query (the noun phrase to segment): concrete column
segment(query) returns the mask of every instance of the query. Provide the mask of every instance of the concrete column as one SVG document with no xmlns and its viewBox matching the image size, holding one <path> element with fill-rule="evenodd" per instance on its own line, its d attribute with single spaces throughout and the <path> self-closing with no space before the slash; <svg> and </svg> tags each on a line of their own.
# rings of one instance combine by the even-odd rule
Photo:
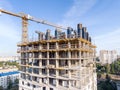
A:
<svg viewBox="0 0 120 90">
<path fill-rule="evenodd" d="M 59 48 L 58 43 L 59 42 L 54 43 L 56 44 L 56 49 L 58 49 Z"/>
<path fill-rule="evenodd" d="M 81 43 L 82 42 L 78 41 L 78 48 L 81 48 Z"/>
<path fill-rule="evenodd" d="M 43 67 L 42 66 L 42 58 L 41 60 L 42 56 L 42 52 L 39 52 L 39 67 Z M 42 73 L 42 69 L 40 68 L 39 69 L 39 75 L 43 74 Z"/>
<path fill-rule="evenodd" d="M 58 57 L 59 59 L 58 52 L 56 50 L 55 55 L 56 61 L 55 59 L 56 64 L 56 68 L 60 67 L 59 66 L 59 62 Z M 59 75 L 59 72 L 57 68 L 56 70 L 56 77 L 60 76 Z M 56 80 L 56 87 L 60 86 L 59 85 L 59 82 L 57 78 Z M 56 42 L 56 49 L 59 49 L 58 44 L 58 42 Z"/>
<path fill-rule="evenodd" d="M 49 52 L 47 52 L 47 66 L 49 66 Z M 49 76 L 49 69 L 47 67 L 47 76 Z"/>
<path fill-rule="evenodd" d="M 69 50 L 68 52 L 68 67 L 71 68 L 71 59 L 70 61 L 71 56 L 71 52 Z"/>
<path fill-rule="evenodd" d="M 56 52 L 56 68 L 59 68 L 59 60 L 57 59 L 58 57 L 58 52 Z M 59 71 L 60 70 L 56 69 L 56 78 L 59 77 Z M 59 86 L 58 79 L 56 79 L 56 87 L 58 87 Z"/>
<path fill-rule="evenodd" d="M 33 58 L 32 59 L 32 67 L 33 65 L 34 58 Z M 32 52 L 33 56 L 34 57 L 34 55 L 35 57 L 34 52 Z"/>
<path fill-rule="evenodd" d="M 39 44 L 39 50 L 43 49 L 42 48 L 42 44 Z"/>
<path fill-rule="evenodd" d="M 68 66 L 70 70 L 71 66 L 71 59 L 70 61 L 71 55 L 71 51 L 68 51 Z M 72 71 L 68 70 L 69 79 L 70 79 L 71 79 L 71 72 Z M 70 90 L 71 86 L 71 81 L 69 80 L 69 83 L 68 81 L 69 85 L 68 85 Z M 71 48 L 71 44 L 72 43 L 68 42 L 68 48 Z"/>
<path fill-rule="evenodd" d="M 46 87 L 46 90 L 50 90 L 49 87 Z"/>
<path fill-rule="evenodd" d="M 49 69 L 47 68 L 47 85 L 49 85 L 49 76 L 48 78 L 49 74 Z M 49 52 L 47 51 L 47 67 L 49 65 Z M 49 49 L 49 43 L 47 43 L 47 50 L 50 50 Z M 49 90 L 49 87 L 46 87 L 46 90 Z"/>
<path fill-rule="evenodd" d="M 69 77 L 69 79 L 72 79 L 71 78 L 71 71 L 68 71 Z M 69 89 L 71 88 L 71 81 L 69 80 Z"/>
<path fill-rule="evenodd" d="M 39 78 L 39 84 L 43 83 L 42 82 L 42 78 Z"/>
<path fill-rule="evenodd" d="M 79 88 L 81 88 L 81 51 L 78 52 L 79 56 L 78 54 L 79 64 Z M 77 42 L 79 43 L 79 48 L 81 48 L 81 41 Z"/>
<path fill-rule="evenodd" d="M 49 65 L 49 52 L 47 51 L 47 65 Z M 47 43 L 47 50 L 49 49 L 49 43 Z"/>
<path fill-rule="evenodd" d="M 49 73 L 49 68 L 47 68 L 47 83 L 49 86 L 49 77 L 48 79 Z M 49 64 L 49 52 L 47 52 L 47 67 Z M 49 90 L 48 88 L 47 90 Z"/>
<path fill-rule="evenodd" d="M 56 63 L 56 68 L 60 67 L 59 66 L 58 54 L 58 52 L 54 53 L 56 54 L 56 61 L 55 59 Z"/>
<path fill-rule="evenodd" d="M 59 56 L 57 51 L 55 52 L 56 64 L 56 68 L 60 67 L 59 66 L 59 65 L 58 62 L 59 64 L 58 60 Z M 56 49 L 60 48 L 58 47 L 58 43 L 56 41 Z"/>
<path fill-rule="evenodd" d="M 42 67 L 42 58 L 41 60 L 42 56 L 42 52 L 39 52 L 39 67 L 41 67 Z M 42 69 L 40 68 L 39 71 L 39 75 L 43 74 L 42 73 Z M 42 44 L 39 44 L 39 50 L 43 49 L 42 48 Z"/>
<path fill-rule="evenodd" d="M 60 86 L 59 85 L 59 82 L 57 78 L 56 80 L 56 87 Z M 59 73 L 56 73 L 56 77 L 57 75 Z M 56 72 L 58 72 L 57 69 Z"/>
<path fill-rule="evenodd" d="M 75 58 L 77 58 L 77 51 L 75 51 Z"/>
</svg>

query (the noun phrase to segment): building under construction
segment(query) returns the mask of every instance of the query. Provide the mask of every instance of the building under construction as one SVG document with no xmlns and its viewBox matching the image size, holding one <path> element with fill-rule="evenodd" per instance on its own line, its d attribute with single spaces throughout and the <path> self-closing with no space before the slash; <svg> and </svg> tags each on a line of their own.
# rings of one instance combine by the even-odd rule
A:
<svg viewBox="0 0 120 90">
<path fill-rule="evenodd" d="M 67 29 L 67 32 L 64 32 L 58 29 L 66 29 L 62 27 L 40 19 L 35 19 L 35 18 L 25 14 L 15 13 L 0 9 L 0 13 L 3 13 L 11 15 L 22 19 L 22 42 L 18 44 L 19 47 L 18 52 L 21 56 L 21 62 L 20 66 L 21 72 L 21 76 L 19 82 L 19 90 L 97 90 L 96 74 L 95 65 L 94 58 L 95 60 L 95 50 L 96 46 L 93 45 L 91 41 L 91 37 L 87 31 L 86 27 L 82 27 L 82 23 L 77 25 L 77 30 L 75 30 L 69 27 Z M 40 32 L 35 32 L 39 35 L 37 40 L 28 40 L 28 21 L 31 21 L 52 26 L 57 28 L 55 31 L 55 35 L 53 36 L 51 35 L 50 30 L 47 30 L 46 33 Z"/>
<path fill-rule="evenodd" d="M 95 58 L 95 48 L 96 48 L 91 42 L 91 38 L 85 27 L 82 27 L 82 23 L 77 25 L 77 30 L 73 30 L 73 29 L 69 27 L 66 32 L 64 32 L 58 29 L 55 30 L 55 35 L 53 36 L 51 35 L 50 30 L 47 30 L 46 33 L 40 32 L 36 32 L 38 35 L 38 40 L 32 40 L 25 44 L 23 43 L 18 44 L 19 48 L 17 52 L 21 54 L 21 65 L 20 63 L 21 69 L 21 75 L 20 79 L 19 90 L 97 90 L 97 86 L 95 64 L 94 60 Z"/>
</svg>

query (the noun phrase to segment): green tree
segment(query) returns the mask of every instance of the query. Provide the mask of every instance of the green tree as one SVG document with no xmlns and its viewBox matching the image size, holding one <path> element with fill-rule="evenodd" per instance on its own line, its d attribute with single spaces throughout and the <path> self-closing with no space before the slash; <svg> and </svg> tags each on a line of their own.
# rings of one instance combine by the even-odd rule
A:
<svg viewBox="0 0 120 90">
<path fill-rule="evenodd" d="M 101 68 L 102 73 L 103 72 L 107 71 L 106 70 L 104 66 Z"/>
<path fill-rule="evenodd" d="M 4 87 L 0 86 L 0 90 L 3 90 L 3 88 Z"/>
<path fill-rule="evenodd" d="M 110 72 L 110 64 L 107 64 L 105 65 L 106 69 L 106 73 L 109 74 Z"/>
<path fill-rule="evenodd" d="M 10 90 L 12 88 L 13 84 L 11 78 L 8 83 L 8 85 L 7 89 Z"/>
<path fill-rule="evenodd" d="M 120 74 L 120 61 L 116 61 L 112 63 L 111 66 L 111 73 L 113 73 L 113 68 L 114 70 L 114 74 Z"/>
<path fill-rule="evenodd" d="M 17 84 L 19 83 L 19 79 L 15 79 L 14 83 L 15 81 L 15 84 Z"/>
<path fill-rule="evenodd" d="M 100 61 L 99 56 L 98 58 L 97 56 L 96 61 Z"/>
<path fill-rule="evenodd" d="M 106 81 L 109 82 L 110 82 L 111 78 L 107 73 L 106 75 Z"/>
<path fill-rule="evenodd" d="M 101 77 L 101 73 L 97 73 L 97 78 L 100 79 Z"/>
<path fill-rule="evenodd" d="M 111 69 L 112 70 L 110 70 L 113 75 L 115 72 L 114 68 L 114 64 L 113 63 L 110 65 Z"/>
<path fill-rule="evenodd" d="M 19 86 L 14 86 L 9 90 L 19 90 L 18 87 Z"/>
<path fill-rule="evenodd" d="M 98 88 L 98 90 L 117 90 L 116 84 L 112 82 L 108 82 L 108 81 L 101 81 L 98 85 L 97 89 Z M 114 84 L 114 86 L 113 85 Z M 115 86 L 115 87 L 114 87 Z"/>
</svg>

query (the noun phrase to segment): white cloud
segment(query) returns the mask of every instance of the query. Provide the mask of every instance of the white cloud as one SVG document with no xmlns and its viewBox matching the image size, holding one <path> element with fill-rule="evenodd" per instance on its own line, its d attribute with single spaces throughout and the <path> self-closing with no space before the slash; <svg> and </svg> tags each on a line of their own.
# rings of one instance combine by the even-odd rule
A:
<svg viewBox="0 0 120 90">
<path fill-rule="evenodd" d="M 76 24 L 77 21 L 77 23 L 81 21 L 81 16 L 85 14 L 95 5 L 96 1 L 97 0 L 74 0 L 73 6 L 71 6 L 71 7 L 65 14 L 63 20 L 58 24 L 61 24 L 65 26 L 66 24 L 67 26 L 70 25 L 71 26 L 72 24 L 72 26 Z"/>
<path fill-rule="evenodd" d="M 120 37 L 120 28 L 118 29 L 113 31 L 105 34 L 103 35 L 101 35 L 94 37 L 96 45 L 97 45 L 97 51 L 101 50 L 102 49 L 106 49 L 110 50 L 114 49 L 112 50 L 117 49 L 119 49 L 120 47 L 120 39 L 119 41 Z"/>
</svg>

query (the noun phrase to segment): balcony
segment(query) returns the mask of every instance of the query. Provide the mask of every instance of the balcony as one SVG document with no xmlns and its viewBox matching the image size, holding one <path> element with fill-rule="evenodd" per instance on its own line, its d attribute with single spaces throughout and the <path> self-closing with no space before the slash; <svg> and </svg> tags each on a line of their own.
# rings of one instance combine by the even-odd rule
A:
<svg viewBox="0 0 120 90">
<path fill-rule="evenodd" d="M 47 49 L 47 45 L 43 45 L 42 48 L 43 49 L 47 50 L 45 49 Z"/>
<path fill-rule="evenodd" d="M 50 44 L 49 47 L 49 49 L 56 49 L 56 45 L 52 44 Z"/>
<path fill-rule="evenodd" d="M 39 83 L 39 78 L 35 76 L 34 77 L 33 75 L 32 80 Z"/>
<path fill-rule="evenodd" d="M 42 75 L 47 75 L 47 70 L 46 69 L 42 69 Z"/>
<path fill-rule="evenodd" d="M 42 52 L 42 58 L 47 58 L 47 53 L 46 52 Z"/>
<path fill-rule="evenodd" d="M 55 68 L 55 65 L 47 65 L 46 68 Z"/>
<path fill-rule="evenodd" d="M 26 75 L 23 73 L 21 73 L 21 77 L 22 79 L 26 79 Z"/>
<path fill-rule="evenodd" d="M 33 65 L 35 66 L 39 66 L 39 60 L 34 60 Z"/>
<path fill-rule="evenodd" d="M 55 52 L 50 52 L 49 54 L 49 58 L 55 58 L 56 54 L 55 56 Z"/>
<path fill-rule="evenodd" d="M 39 47 L 37 46 L 38 47 L 34 47 L 30 49 L 29 50 L 33 52 L 38 52 L 39 51 Z"/>
<path fill-rule="evenodd" d="M 32 76 L 28 75 L 27 78 L 28 80 L 32 81 Z"/>
<path fill-rule="evenodd" d="M 21 67 L 21 71 L 26 72 L 26 68 L 25 67 Z"/>
<path fill-rule="evenodd" d="M 68 48 L 68 44 L 61 44 L 60 46 L 59 44 L 59 49 L 61 49 Z"/>
<path fill-rule="evenodd" d="M 77 44 L 71 44 L 71 48 L 79 48 L 79 45 Z"/>
<path fill-rule="evenodd" d="M 32 62 L 29 62 L 28 65 L 32 65 Z"/>
<path fill-rule="evenodd" d="M 42 78 L 42 83 L 46 83 L 45 84 L 47 83 L 47 79 L 46 78 Z"/>
<path fill-rule="evenodd" d="M 28 50 L 28 48 L 18 48 L 17 51 L 17 53 L 27 52 Z"/>
<path fill-rule="evenodd" d="M 26 65 L 27 63 L 25 61 L 21 60 L 21 65 Z"/>
<path fill-rule="evenodd" d="M 56 71 L 54 69 L 50 69 L 49 71 L 49 75 L 55 77 L 56 75 Z"/>
<path fill-rule="evenodd" d="M 34 58 L 39 58 L 39 53 L 37 52 L 34 53 Z"/>
<path fill-rule="evenodd" d="M 59 55 L 59 58 L 68 58 L 68 52 L 64 51 L 60 51 L 58 55 Z"/>
<path fill-rule="evenodd" d="M 39 69 L 37 68 L 33 68 L 33 73 L 35 74 L 39 74 Z"/>
<path fill-rule="evenodd" d="M 52 78 L 49 78 L 49 84 L 55 86 L 56 86 L 56 80 Z"/>
<path fill-rule="evenodd" d="M 28 72 L 31 73 L 32 73 L 32 68 L 28 68 Z"/>
</svg>

